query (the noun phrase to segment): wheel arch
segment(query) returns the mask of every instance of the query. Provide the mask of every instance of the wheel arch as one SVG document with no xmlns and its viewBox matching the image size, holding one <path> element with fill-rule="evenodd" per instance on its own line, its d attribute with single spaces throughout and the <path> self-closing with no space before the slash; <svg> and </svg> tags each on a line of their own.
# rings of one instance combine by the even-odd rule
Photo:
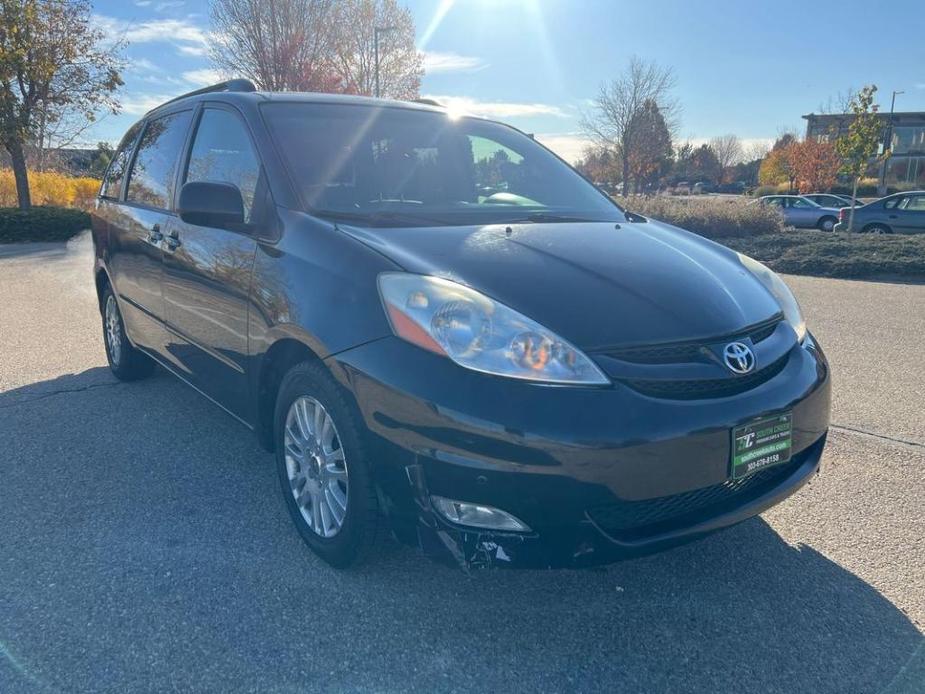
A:
<svg viewBox="0 0 925 694">
<path fill-rule="evenodd" d="M 273 343 L 260 360 L 256 385 L 255 431 L 261 446 L 271 452 L 274 448 L 273 425 L 276 397 L 284 375 L 294 366 L 305 361 L 323 363 L 319 355 L 304 342 L 293 337 L 282 337 Z"/>
<path fill-rule="evenodd" d="M 101 263 L 97 263 L 94 272 L 94 282 L 97 298 L 98 308 L 102 314 L 103 308 L 103 295 L 107 287 L 112 289 L 114 293 L 115 291 L 110 275 L 105 266 Z"/>
</svg>

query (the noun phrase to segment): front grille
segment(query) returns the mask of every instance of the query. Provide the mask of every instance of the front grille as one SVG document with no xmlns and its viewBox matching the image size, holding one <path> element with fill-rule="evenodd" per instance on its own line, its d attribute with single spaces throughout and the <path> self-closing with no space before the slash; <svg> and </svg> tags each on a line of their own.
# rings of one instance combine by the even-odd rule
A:
<svg viewBox="0 0 925 694">
<path fill-rule="evenodd" d="M 737 334 L 696 342 L 683 342 L 623 348 L 602 352 L 608 356 L 623 361 L 641 364 L 674 364 L 705 361 L 705 350 L 711 345 L 749 338 L 755 344 L 767 339 L 776 329 L 782 319 L 780 315 L 748 328 Z"/>
<path fill-rule="evenodd" d="M 739 376 L 731 374 L 727 378 L 691 380 L 654 380 L 630 379 L 623 381 L 627 386 L 647 396 L 667 399 L 688 400 L 728 397 L 745 392 L 766 382 L 780 373 L 784 368 L 789 358 L 789 353 L 766 367 L 745 375 Z"/>
<path fill-rule="evenodd" d="M 604 532 L 618 539 L 643 536 L 657 532 L 660 524 L 669 521 L 677 521 L 692 514 L 704 514 L 729 502 L 744 503 L 759 496 L 778 484 L 791 474 L 802 464 L 804 456 L 800 455 L 785 464 L 774 466 L 737 480 L 730 479 L 715 485 L 673 495 L 638 501 L 623 501 L 595 507 L 587 510 L 588 517 Z"/>
</svg>

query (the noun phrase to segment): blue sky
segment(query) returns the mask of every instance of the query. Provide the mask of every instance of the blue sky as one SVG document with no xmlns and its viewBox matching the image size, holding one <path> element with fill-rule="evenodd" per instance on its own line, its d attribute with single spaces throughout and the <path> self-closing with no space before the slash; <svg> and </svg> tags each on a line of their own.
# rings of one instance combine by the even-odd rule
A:
<svg viewBox="0 0 925 694">
<path fill-rule="evenodd" d="M 817 1 L 759 3 L 739 1 L 657 0 L 404 0 L 416 19 L 418 43 L 427 67 L 422 93 L 530 131 L 571 161 L 584 145 L 578 121 L 602 82 L 618 74 L 632 54 L 674 68 L 677 80 L 676 95 L 682 106 L 680 137 L 697 141 L 730 132 L 748 140 L 772 139 L 784 128 L 803 130 L 802 116 L 848 88 L 876 82 L 887 109 L 891 90 L 905 90 L 897 99 L 897 110 L 925 110 L 925 6 L 921 0 L 891 0 L 887 9 L 869 1 Z M 212 81 L 213 75 L 205 52 L 208 30 L 208 0 L 96 0 L 94 19 L 111 33 L 129 39 L 122 115 L 104 118 L 85 139 L 117 141 L 125 129 L 145 111 L 172 96 Z"/>
</svg>

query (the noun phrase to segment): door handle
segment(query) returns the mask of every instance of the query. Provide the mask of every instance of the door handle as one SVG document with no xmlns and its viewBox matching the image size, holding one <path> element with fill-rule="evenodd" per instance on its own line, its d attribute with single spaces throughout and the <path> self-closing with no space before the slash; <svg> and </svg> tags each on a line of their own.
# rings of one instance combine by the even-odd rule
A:
<svg viewBox="0 0 925 694">
<path fill-rule="evenodd" d="M 163 240 L 163 235 L 159 224 L 154 224 L 151 229 L 148 236 L 148 243 L 156 244 Z"/>
<path fill-rule="evenodd" d="M 173 251 L 183 244 L 182 243 L 179 238 L 178 231 L 174 230 L 167 235 L 166 239 L 166 243 L 169 249 L 169 250 Z"/>
</svg>

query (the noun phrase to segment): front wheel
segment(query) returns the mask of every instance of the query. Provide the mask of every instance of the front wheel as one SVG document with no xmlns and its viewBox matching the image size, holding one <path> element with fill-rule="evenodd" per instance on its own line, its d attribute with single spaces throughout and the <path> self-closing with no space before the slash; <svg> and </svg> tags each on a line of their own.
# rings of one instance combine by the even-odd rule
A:
<svg viewBox="0 0 925 694">
<path fill-rule="evenodd" d="M 822 231 L 829 232 L 833 231 L 837 221 L 836 217 L 827 216 L 820 219 L 817 225 L 817 228 Z"/>
<path fill-rule="evenodd" d="M 288 511 L 303 541 L 321 558 L 336 568 L 345 568 L 367 559 L 380 542 L 381 524 L 364 434 L 364 425 L 339 385 L 321 364 L 306 362 L 293 367 L 284 377 L 277 398 L 275 414 L 275 437 L 278 474 Z"/>
<path fill-rule="evenodd" d="M 133 346 L 126 336 L 124 325 L 116 298 L 111 288 L 107 286 L 102 297 L 102 312 L 104 341 L 107 359 L 110 369 L 119 380 L 126 381 L 132 381 L 147 377 L 152 373 L 154 366 L 153 360 Z"/>
</svg>

